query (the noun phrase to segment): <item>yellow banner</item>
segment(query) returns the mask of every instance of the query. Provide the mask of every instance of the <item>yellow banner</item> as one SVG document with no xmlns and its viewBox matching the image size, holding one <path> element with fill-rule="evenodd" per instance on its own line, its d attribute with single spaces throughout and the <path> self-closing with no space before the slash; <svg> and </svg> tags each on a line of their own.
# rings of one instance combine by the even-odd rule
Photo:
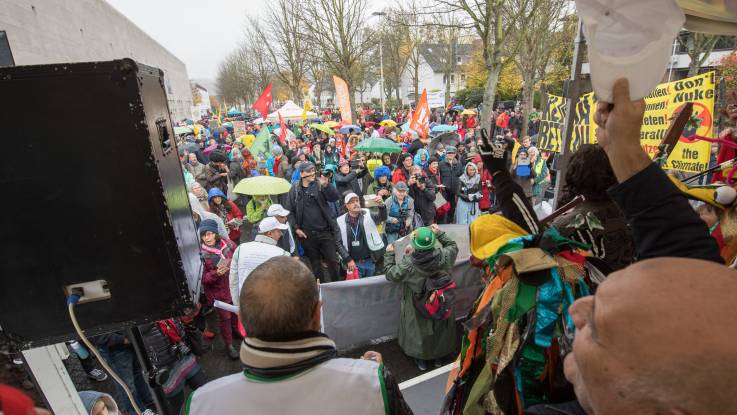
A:
<svg viewBox="0 0 737 415">
<path fill-rule="evenodd" d="M 670 124 L 672 117 L 688 102 L 694 102 L 694 116 L 700 120 L 698 128 L 687 127 L 663 168 L 666 169 L 697 173 L 707 169 L 710 156 L 710 143 L 686 138 L 695 134 L 713 138 L 715 87 L 715 72 L 711 72 L 673 82 L 660 84 L 645 98 L 646 108 L 641 131 L 641 145 L 653 157 Z M 542 114 L 538 138 L 538 148 L 559 153 L 562 140 L 562 132 L 566 109 L 566 98 L 552 95 L 548 95 Z M 571 151 L 575 151 L 582 143 L 596 143 L 595 135 L 596 127 L 594 122 L 595 104 L 593 92 L 581 97 L 577 105 L 574 120 L 574 129 L 570 147 Z"/>
</svg>

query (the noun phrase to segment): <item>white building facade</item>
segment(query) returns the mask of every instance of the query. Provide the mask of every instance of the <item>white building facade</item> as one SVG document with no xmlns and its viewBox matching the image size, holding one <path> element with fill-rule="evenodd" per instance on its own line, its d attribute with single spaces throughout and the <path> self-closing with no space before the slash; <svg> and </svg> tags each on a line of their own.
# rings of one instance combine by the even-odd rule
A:
<svg viewBox="0 0 737 415">
<path fill-rule="evenodd" d="M 9 52 L 15 65 L 24 65 L 100 61 L 129 58 L 146 65 L 162 69 L 165 75 L 165 86 L 173 121 L 191 117 L 192 99 L 190 85 L 185 64 L 162 46 L 104 0 L 1 0 L 0 5 L 0 38 L 5 37 L 7 42 L 0 43 L 0 48 L 9 46 Z"/>
</svg>

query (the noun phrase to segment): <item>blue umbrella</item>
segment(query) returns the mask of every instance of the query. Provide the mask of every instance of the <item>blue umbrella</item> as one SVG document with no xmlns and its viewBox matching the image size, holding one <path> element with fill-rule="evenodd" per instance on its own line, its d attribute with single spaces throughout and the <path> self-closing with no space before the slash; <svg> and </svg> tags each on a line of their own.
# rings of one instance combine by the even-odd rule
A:
<svg viewBox="0 0 737 415">
<path fill-rule="evenodd" d="M 465 109 L 463 105 L 456 105 L 452 107 L 451 110 L 458 111 L 463 111 Z"/>
<path fill-rule="evenodd" d="M 352 129 L 359 132 L 361 131 L 361 127 L 356 125 L 345 125 L 339 129 L 340 133 L 345 134 L 347 134 L 351 132 L 350 130 Z"/>
<path fill-rule="evenodd" d="M 452 132 L 457 131 L 457 126 L 445 125 L 437 125 L 432 127 L 430 131 L 433 133 L 439 133 Z"/>
</svg>

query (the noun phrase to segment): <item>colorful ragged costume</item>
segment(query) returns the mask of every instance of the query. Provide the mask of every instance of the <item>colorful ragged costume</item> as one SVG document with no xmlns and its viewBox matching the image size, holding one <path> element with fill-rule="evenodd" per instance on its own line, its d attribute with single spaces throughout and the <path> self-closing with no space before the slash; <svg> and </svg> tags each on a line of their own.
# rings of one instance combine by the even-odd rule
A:
<svg viewBox="0 0 737 415">
<path fill-rule="evenodd" d="M 565 352 L 569 351 L 575 329 L 567 309 L 575 299 L 589 294 L 591 283 L 586 277 L 584 265 L 588 247 L 574 241 L 562 238 L 555 229 L 547 229 L 542 237 L 520 234 L 521 227 L 499 215 L 483 216 L 471 225 L 473 256 L 486 256 L 492 278 L 477 301 L 467 323 L 457 369 L 451 373 L 443 414 L 522 414 L 524 409 L 535 404 L 567 401 L 575 398 L 572 389 L 563 377 L 562 360 Z M 484 240 L 474 240 L 473 234 L 486 236 Z M 490 256 L 484 252 L 494 252 Z"/>
</svg>

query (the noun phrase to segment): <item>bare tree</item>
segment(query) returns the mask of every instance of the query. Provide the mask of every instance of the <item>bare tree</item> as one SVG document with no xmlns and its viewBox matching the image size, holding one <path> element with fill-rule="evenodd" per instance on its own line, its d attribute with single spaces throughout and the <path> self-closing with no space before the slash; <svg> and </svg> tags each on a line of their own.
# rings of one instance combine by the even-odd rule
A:
<svg viewBox="0 0 737 415">
<path fill-rule="evenodd" d="M 216 86 L 218 93 L 226 103 L 235 103 L 242 100 L 248 102 L 254 93 L 252 83 L 252 76 L 242 49 L 240 48 L 230 53 L 220 64 L 216 81 Z"/>
<path fill-rule="evenodd" d="M 314 91 L 316 102 L 312 103 L 321 106 L 321 98 L 323 91 L 323 87 L 329 75 L 324 63 L 322 56 L 315 54 L 308 54 L 306 62 L 306 70 L 307 77 L 314 86 Z"/>
<path fill-rule="evenodd" d="M 306 0 L 300 4 L 304 17 L 302 21 L 309 33 L 307 40 L 312 44 L 310 48 L 326 51 L 324 55 L 324 62 L 331 71 L 346 82 L 351 97 L 355 97 L 356 85 L 356 79 L 359 75 L 361 58 L 368 52 L 372 41 L 371 36 L 366 35 L 365 27 L 367 4 L 367 0 Z"/>
<path fill-rule="evenodd" d="M 713 50 L 717 42 L 720 40 L 721 36 L 717 35 L 711 35 L 702 33 L 688 32 L 685 36 L 682 35 L 677 38 L 680 45 L 685 48 L 690 60 L 688 73 L 688 77 L 697 75 L 700 69 L 707 59 Z"/>
<path fill-rule="evenodd" d="M 401 101 L 400 91 L 402 75 L 407 65 L 409 54 L 408 44 L 410 41 L 409 27 L 405 25 L 396 25 L 391 20 L 384 19 L 380 31 L 380 40 L 383 50 L 384 88 L 383 92 L 387 100 L 391 98 L 392 92 L 396 93 L 396 100 Z"/>
<path fill-rule="evenodd" d="M 462 17 L 462 27 L 472 28 L 482 41 L 484 61 L 489 73 L 484 94 L 484 103 L 480 119 L 481 126 L 486 128 L 490 126 L 498 80 L 503 67 L 511 62 L 508 58 L 509 48 L 507 44 L 518 20 L 523 16 L 528 9 L 527 4 L 530 0 L 521 0 L 517 6 L 512 6 L 512 0 L 436 0 L 436 12 L 441 13 L 459 12 Z"/>
<path fill-rule="evenodd" d="M 418 0 L 406 0 L 404 3 L 400 4 L 397 12 L 390 15 L 393 20 L 389 20 L 393 24 L 407 28 L 407 41 L 404 47 L 407 58 L 406 70 L 408 73 L 415 102 L 419 99 L 419 93 L 420 69 L 422 62 L 421 51 L 420 47 L 425 40 L 424 34 L 425 30 L 422 15 L 422 5 L 418 4 Z"/>
<path fill-rule="evenodd" d="M 249 28 L 247 32 L 249 40 L 252 44 L 257 44 L 261 46 L 255 49 L 266 55 L 266 61 L 275 77 L 288 87 L 294 100 L 299 101 L 302 96 L 302 84 L 305 77 L 306 68 L 304 48 L 300 44 L 305 35 L 298 2 L 287 0 L 279 0 L 267 4 L 264 18 L 249 17 Z"/>
<path fill-rule="evenodd" d="M 516 52 L 513 56 L 513 60 L 522 77 L 523 83 L 522 105 L 523 111 L 523 119 L 526 120 L 532 109 L 533 105 L 534 91 L 537 83 L 545 78 L 545 74 L 555 49 L 556 33 L 562 30 L 567 8 L 568 0 L 511 0 L 513 7 L 526 7 L 523 17 L 517 20 L 515 29 L 511 35 L 516 47 Z M 527 134 L 528 124 L 523 121 L 522 136 Z"/>
<path fill-rule="evenodd" d="M 429 24 L 432 26 L 431 37 L 432 41 L 437 44 L 432 53 L 436 53 L 441 65 L 445 81 L 445 103 L 450 102 L 451 88 L 456 70 L 458 66 L 458 49 L 459 39 L 462 34 L 462 23 L 458 17 L 457 12 L 452 11 L 448 13 L 441 13 L 435 14 Z"/>
</svg>

